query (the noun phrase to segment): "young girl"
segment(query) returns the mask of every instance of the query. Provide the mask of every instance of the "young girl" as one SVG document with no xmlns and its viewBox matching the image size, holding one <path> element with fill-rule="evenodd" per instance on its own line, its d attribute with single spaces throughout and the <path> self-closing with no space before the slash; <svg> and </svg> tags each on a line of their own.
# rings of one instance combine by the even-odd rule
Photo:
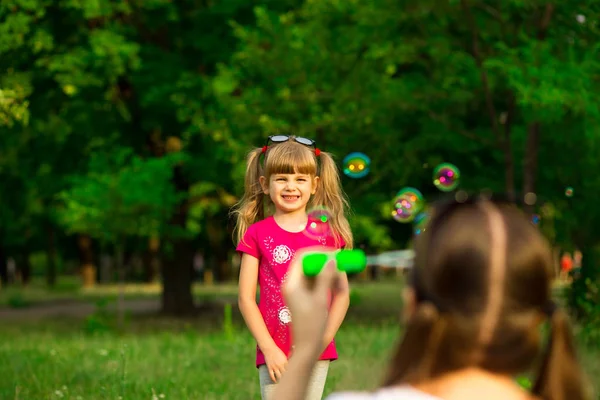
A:
<svg viewBox="0 0 600 400">
<path fill-rule="evenodd" d="M 290 325 L 293 317 L 283 301 L 281 287 L 286 278 L 289 266 L 297 250 L 310 246 L 320 245 L 334 249 L 352 248 L 352 236 L 346 216 L 347 202 L 342 191 L 337 167 L 329 154 L 318 150 L 313 140 L 300 137 L 279 135 L 269 137 L 266 146 L 254 150 L 249 154 L 245 182 L 245 192 L 234 212 L 237 217 L 236 233 L 238 244 L 237 249 L 242 255 L 239 282 L 239 308 L 249 329 L 257 343 L 256 365 L 258 369 L 262 400 L 269 399 L 274 387 L 286 370 L 287 362 L 294 349 L 290 332 Z M 327 327 L 319 344 L 320 354 L 319 360 L 313 370 L 307 399 L 321 400 L 330 361 L 337 359 L 334 337 L 345 317 L 349 304 L 349 289 L 346 275 L 330 296 Z M 325 206 L 332 216 L 330 224 L 333 235 L 318 237 L 309 237 L 303 232 L 308 220 L 307 207 Z M 256 284 L 260 285 L 260 302 L 256 303 Z"/>
<path fill-rule="evenodd" d="M 583 374 L 575 354 L 575 348 L 567 316 L 552 300 L 553 261 L 549 244 L 523 214 L 513 206 L 478 199 L 472 201 L 437 206 L 426 230 L 416 238 L 416 259 L 405 301 L 407 322 L 403 337 L 394 353 L 382 388 L 374 392 L 335 393 L 328 400 L 581 400 L 590 398 L 584 384 Z M 309 372 L 315 358 L 314 337 L 318 337 L 324 328 L 326 289 L 336 282 L 336 268 L 326 268 L 316 279 L 311 291 L 301 271 L 301 263 L 295 261 L 291 267 L 290 277 L 284 288 L 285 298 L 296 319 L 293 332 L 296 340 L 296 355 L 290 361 L 288 373 L 279 384 L 275 394 L 276 400 L 302 400 Z M 531 390 L 522 389 L 514 381 L 514 377 L 538 369 Z M 544 321 L 549 324 L 547 341 L 539 328 Z"/>
</svg>

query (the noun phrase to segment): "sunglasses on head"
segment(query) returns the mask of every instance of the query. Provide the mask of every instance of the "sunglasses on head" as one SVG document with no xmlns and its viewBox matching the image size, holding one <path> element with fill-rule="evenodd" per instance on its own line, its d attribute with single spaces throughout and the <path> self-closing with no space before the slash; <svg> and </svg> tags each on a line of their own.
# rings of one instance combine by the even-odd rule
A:
<svg viewBox="0 0 600 400">
<path fill-rule="evenodd" d="M 320 150 L 316 146 L 316 141 L 312 139 L 297 136 L 281 135 L 272 135 L 267 138 L 266 145 L 262 149 L 262 153 L 265 154 L 269 146 L 272 143 L 276 144 L 286 142 L 290 140 L 293 140 L 298 143 L 309 147 L 313 147 L 315 150 L 315 155 L 320 156 Z"/>
<path fill-rule="evenodd" d="M 266 147 L 271 143 L 280 143 L 285 142 L 291 139 L 293 139 L 295 142 L 308 146 L 316 147 L 316 141 L 308 138 L 296 136 L 280 135 L 272 135 L 267 138 Z"/>
</svg>

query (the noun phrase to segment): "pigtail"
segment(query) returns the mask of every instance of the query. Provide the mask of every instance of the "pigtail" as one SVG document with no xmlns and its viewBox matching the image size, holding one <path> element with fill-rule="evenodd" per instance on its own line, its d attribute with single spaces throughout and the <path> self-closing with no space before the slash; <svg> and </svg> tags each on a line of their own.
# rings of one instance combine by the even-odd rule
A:
<svg viewBox="0 0 600 400">
<path fill-rule="evenodd" d="M 438 357 L 439 349 L 447 330 L 447 321 L 431 303 L 423 303 L 418 306 L 407 325 L 405 333 L 390 363 L 387 375 L 383 383 L 384 388 L 404 383 L 415 384 L 424 380 L 432 378 L 438 366 Z"/>
<path fill-rule="evenodd" d="M 318 157 L 320 162 L 319 181 L 317 190 L 313 198 L 312 206 L 325 206 L 333 215 L 332 227 L 337 234 L 344 240 L 346 249 L 353 249 L 353 238 L 349 223 L 346 217 L 346 214 L 349 208 L 349 204 L 342 187 L 338 169 L 331 155 L 321 151 Z"/>
<path fill-rule="evenodd" d="M 589 394 L 585 391 L 584 376 L 579 364 L 576 359 L 576 352 L 570 326 L 566 314 L 558 308 L 551 317 L 551 328 L 549 340 L 537 379 L 531 392 L 545 400 L 580 400 L 589 398 Z"/>
<path fill-rule="evenodd" d="M 234 239 L 236 244 L 241 242 L 248 228 L 254 223 L 264 218 L 264 194 L 259 179 L 262 174 L 260 162 L 260 157 L 262 153 L 262 148 L 257 148 L 249 153 L 247 159 L 247 165 L 244 184 L 244 193 L 241 199 L 232 209 L 231 214 L 235 216 L 236 222 L 234 233 Z"/>
</svg>

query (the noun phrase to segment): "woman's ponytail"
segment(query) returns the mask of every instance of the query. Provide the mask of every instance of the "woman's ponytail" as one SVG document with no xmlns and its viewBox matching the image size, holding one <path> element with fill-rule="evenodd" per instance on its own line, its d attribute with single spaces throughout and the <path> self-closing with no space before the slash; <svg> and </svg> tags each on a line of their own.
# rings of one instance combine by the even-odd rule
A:
<svg viewBox="0 0 600 400">
<path fill-rule="evenodd" d="M 584 382 L 584 376 L 579 364 L 576 359 L 576 351 L 567 315 L 562 310 L 558 309 L 553 312 L 550 321 L 551 328 L 548 343 L 537 378 L 532 390 L 534 394 L 545 400 L 581 400 L 589 398 Z"/>
<path fill-rule="evenodd" d="M 446 333 L 447 319 L 439 313 L 436 307 L 429 303 L 423 303 L 418 306 L 407 325 L 405 334 L 396 351 L 394 356 L 390 362 L 388 372 L 383 384 L 384 388 L 402 383 L 409 383 L 413 384 L 429 378 L 437 367 L 439 347 Z"/>
</svg>

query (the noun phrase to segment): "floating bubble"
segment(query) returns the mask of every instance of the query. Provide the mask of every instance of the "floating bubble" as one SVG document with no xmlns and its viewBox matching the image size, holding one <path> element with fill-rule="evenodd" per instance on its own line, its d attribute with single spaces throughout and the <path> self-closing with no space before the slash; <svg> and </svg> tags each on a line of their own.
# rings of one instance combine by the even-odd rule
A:
<svg viewBox="0 0 600 400">
<path fill-rule="evenodd" d="M 535 193 L 531 192 L 528 193 L 524 195 L 524 203 L 531 206 L 535 204 L 537 200 L 537 196 Z"/>
<path fill-rule="evenodd" d="M 367 175 L 370 171 L 370 167 L 371 161 L 369 157 L 362 153 L 358 152 L 354 152 L 347 155 L 343 160 L 343 168 L 344 174 L 351 178 L 361 178 Z"/>
<path fill-rule="evenodd" d="M 320 207 L 312 209 L 308 213 L 308 219 L 306 227 L 303 231 L 305 235 L 312 239 L 317 240 L 323 237 L 329 236 L 331 233 L 331 225 L 332 215 L 327 209 Z"/>
<path fill-rule="evenodd" d="M 574 193 L 574 189 L 571 187 L 567 187 L 565 190 L 565 195 L 568 197 L 572 197 Z"/>
<path fill-rule="evenodd" d="M 458 186 L 460 178 L 460 172 L 457 167 L 452 164 L 448 163 L 443 163 L 434 168 L 433 178 L 433 182 L 436 187 L 440 190 L 446 192 L 452 191 Z"/>
<path fill-rule="evenodd" d="M 399 191 L 396 195 L 396 199 L 400 198 L 404 196 L 413 204 L 414 208 L 414 212 L 415 214 L 422 210 L 424 203 L 424 198 L 422 194 L 418 189 L 411 187 L 405 187 Z"/>
<path fill-rule="evenodd" d="M 424 232 L 426 229 L 427 224 L 429 220 L 429 214 L 426 212 L 420 212 L 415 216 L 414 221 L 414 235 L 418 235 Z"/>
<path fill-rule="evenodd" d="M 394 201 L 394 209 L 392 212 L 392 216 L 396 221 L 404 223 L 411 222 L 414 218 L 417 213 L 417 208 L 408 195 L 404 194 L 404 195 L 396 197 Z"/>
<path fill-rule="evenodd" d="M 458 190 L 455 195 L 455 200 L 460 203 L 463 203 L 467 201 L 469 197 L 468 193 L 466 191 L 462 190 Z"/>
</svg>

